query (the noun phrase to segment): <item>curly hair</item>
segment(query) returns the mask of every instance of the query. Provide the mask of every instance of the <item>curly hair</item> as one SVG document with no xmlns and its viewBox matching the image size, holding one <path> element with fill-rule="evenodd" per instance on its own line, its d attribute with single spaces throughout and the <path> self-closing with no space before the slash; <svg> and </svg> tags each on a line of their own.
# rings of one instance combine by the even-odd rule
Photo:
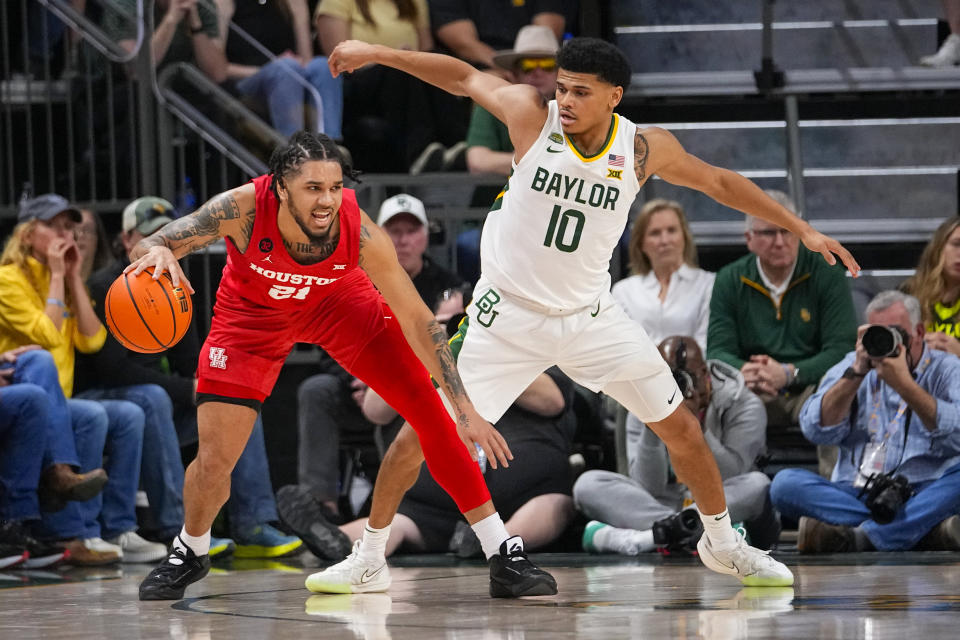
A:
<svg viewBox="0 0 960 640">
<path fill-rule="evenodd" d="M 278 146 L 271 155 L 268 165 L 272 176 L 271 187 L 276 194 L 278 182 L 288 177 L 298 175 L 303 164 L 311 160 L 320 160 L 340 163 L 344 176 L 356 181 L 359 175 L 347 161 L 336 144 L 328 135 L 306 131 L 300 131 L 293 134 L 284 146 Z"/>
<path fill-rule="evenodd" d="M 629 62 L 625 55 L 614 45 L 601 39 L 584 37 L 576 37 L 567 41 L 560 50 L 557 59 L 558 67 L 569 72 L 593 74 L 603 81 L 614 86 L 619 86 L 626 90 L 631 82 L 631 71 Z"/>
<path fill-rule="evenodd" d="M 932 238 L 922 252 L 915 274 L 903 284 L 903 289 L 917 298 L 920 302 L 924 322 L 929 323 L 932 319 L 931 315 L 935 304 L 939 302 L 950 302 L 942 299 L 948 287 L 944 275 L 944 266 L 943 262 L 944 250 L 950 237 L 960 225 L 960 217 L 951 217 L 944 221 L 935 231 Z"/>
</svg>

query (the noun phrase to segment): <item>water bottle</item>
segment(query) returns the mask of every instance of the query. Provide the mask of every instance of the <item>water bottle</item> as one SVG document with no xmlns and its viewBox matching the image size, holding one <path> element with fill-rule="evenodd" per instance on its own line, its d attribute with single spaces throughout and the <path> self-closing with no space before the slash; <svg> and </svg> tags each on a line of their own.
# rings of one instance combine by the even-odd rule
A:
<svg viewBox="0 0 960 640">
<path fill-rule="evenodd" d="M 485 473 L 487 467 L 487 463 L 486 456 L 484 451 L 480 445 L 475 443 L 478 454 L 477 462 L 480 468 L 481 474 Z"/>
<path fill-rule="evenodd" d="M 180 193 L 178 194 L 177 211 L 178 217 L 192 213 L 196 209 L 197 199 L 194 191 L 192 188 L 192 182 L 190 176 L 184 176 Z"/>
</svg>

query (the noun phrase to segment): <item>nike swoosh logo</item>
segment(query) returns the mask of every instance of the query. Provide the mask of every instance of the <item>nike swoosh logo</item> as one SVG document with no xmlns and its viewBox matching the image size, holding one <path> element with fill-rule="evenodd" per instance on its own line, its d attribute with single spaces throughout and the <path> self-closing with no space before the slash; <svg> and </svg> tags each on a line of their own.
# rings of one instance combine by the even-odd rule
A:
<svg viewBox="0 0 960 640">
<path fill-rule="evenodd" d="M 714 516 L 715 521 L 717 521 L 721 520 L 726 516 L 724 515 Z"/>
<path fill-rule="evenodd" d="M 377 570 L 371 573 L 366 569 L 361 576 L 360 581 L 364 584 L 370 581 L 380 573 L 385 565 L 381 565 Z"/>
<path fill-rule="evenodd" d="M 591 313 L 591 317 L 597 317 L 598 313 L 599 315 L 600 305 L 600 301 L 598 300 L 597 308 L 596 311 Z"/>
<path fill-rule="evenodd" d="M 677 392 L 676 388 L 673 393 L 669 399 L 668 400 L 668 405 L 671 405 L 674 399 Z"/>
<path fill-rule="evenodd" d="M 551 153 L 561 153 L 563 152 L 563 148 L 557 149 L 555 149 L 551 146 L 547 146 L 547 151 Z"/>
</svg>

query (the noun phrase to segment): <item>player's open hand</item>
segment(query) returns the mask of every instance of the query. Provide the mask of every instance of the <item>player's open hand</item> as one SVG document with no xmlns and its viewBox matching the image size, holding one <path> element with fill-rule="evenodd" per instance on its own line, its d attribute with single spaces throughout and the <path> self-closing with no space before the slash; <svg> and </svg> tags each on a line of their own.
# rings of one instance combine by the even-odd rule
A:
<svg viewBox="0 0 960 640">
<path fill-rule="evenodd" d="M 838 256 L 854 278 L 859 276 L 860 266 L 846 248 L 836 240 L 821 233 L 809 225 L 807 229 L 800 235 L 800 239 L 807 248 L 822 255 L 831 266 L 837 262 L 834 253 Z"/>
<path fill-rule="evenodd" d="M 154 245 L 145 254 L 126 267 L 123 273 L 133 272 L 134 276 L 153 266 L 153 279 L 158 280 L 163 272 L 169 272 L 174 287 L 182 286 L 188 289 L 191 294 L 196 293 L 183 272 L 173 252 L 167 247 Z"/>
<path fill-rule="evenodd" d="M 481 447 L 490 465 L 495 469 L 500 465 L 508 467 L 513 457 L 505 440 L 499 432 L 487 421 L 482 418 L 475 410 L 471 409 L 457 421 L 457 432 L 467 448 L 472 459 L 476 461 L 478 456 L 475 444 Z"/>
<path fill-rule="evenodd" d="M 359 40 L 346 40 L 338 44 L 328 58 L 328 64 L 332 75 L 335 79 L 340 73 L 351 72 L 374 61 L 376 50 L 375 46 Z"/>
</svg>

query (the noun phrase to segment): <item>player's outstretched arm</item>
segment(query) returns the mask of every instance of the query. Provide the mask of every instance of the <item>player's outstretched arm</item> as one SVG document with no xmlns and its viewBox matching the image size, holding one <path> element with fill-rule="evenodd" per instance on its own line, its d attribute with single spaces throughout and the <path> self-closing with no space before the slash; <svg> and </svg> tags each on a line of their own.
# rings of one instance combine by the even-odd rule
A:
<svg viewBox="0 0 960 640">
<path fill-rule="evenodd" d="M 829 264 L 836 264 L 835 253 L 855 277 L 859 274 L 860 266 L 847 249 L 834 239 L 821 233 L 768 196 L 752 181 L 733 171 L 711 165 L 687 152 L 670 132 L 655 127 L 637 131 L 635 139 L 635 171 L 641 184 L 652 174 L 656 174 L 668 182 L 701 191 L 720 203 L 794 232 L 808 249 L 820 253 Z"/>
<path fill-rule="evenodd" d="M 513 84 L 491 74 L 480 71 L 467 63 L 447 55 L 396 49 L 355 40 L 347 40 L 339 44 L 329 56 L 328 63 L 334 77 L 344 72 L 350 72 L 367 64 L 374 63 L 396 68 L 455 95 L 468 96 L 509 127 L 512 142 L 520 157 L 529 145 L 534 142 L 546 118 L 547 112 L 546 104 L 534 88 L 525 84 Z"/>
<path fill-rule="evenodd" d="M 360 264 L 391 308 L 401 327 L 408 343 L 441 388 L 454 409 L 459 433 L 472 458 L 476 460 L 477 452 L 471 443 L 480 444 L 493 467 L 497 469 L 497 461 L 507 467 L 512 455 L 505 441 L 498 431 L 478 414 L 467 394 L 456 367 L 455 360 L 449 347 L 445 330 L 422 300 L 407 274 L 400 265 L 390 238 L 363 213 L 360 237 Z"/>
<path fill-rule="evenodd" d="M 252 232 L 255 210 L 255 194 L 253 185 L 248 184 L 215 196 L 193 213 L 170 222 L 155 233 L 141 240 L 130 252 L 131 263 L 123 272 L 138 274 L 150 266 L 154 268 L 153 276 L 155 280 L 165 271 L 170 273 L 174 287 L 182 281 L 193 294 L 193 289 L 177 262 L 179 258 L 202 249 L 225 237 L 231 237 L 238 248 L 243 252 Z"/>
</svg>

